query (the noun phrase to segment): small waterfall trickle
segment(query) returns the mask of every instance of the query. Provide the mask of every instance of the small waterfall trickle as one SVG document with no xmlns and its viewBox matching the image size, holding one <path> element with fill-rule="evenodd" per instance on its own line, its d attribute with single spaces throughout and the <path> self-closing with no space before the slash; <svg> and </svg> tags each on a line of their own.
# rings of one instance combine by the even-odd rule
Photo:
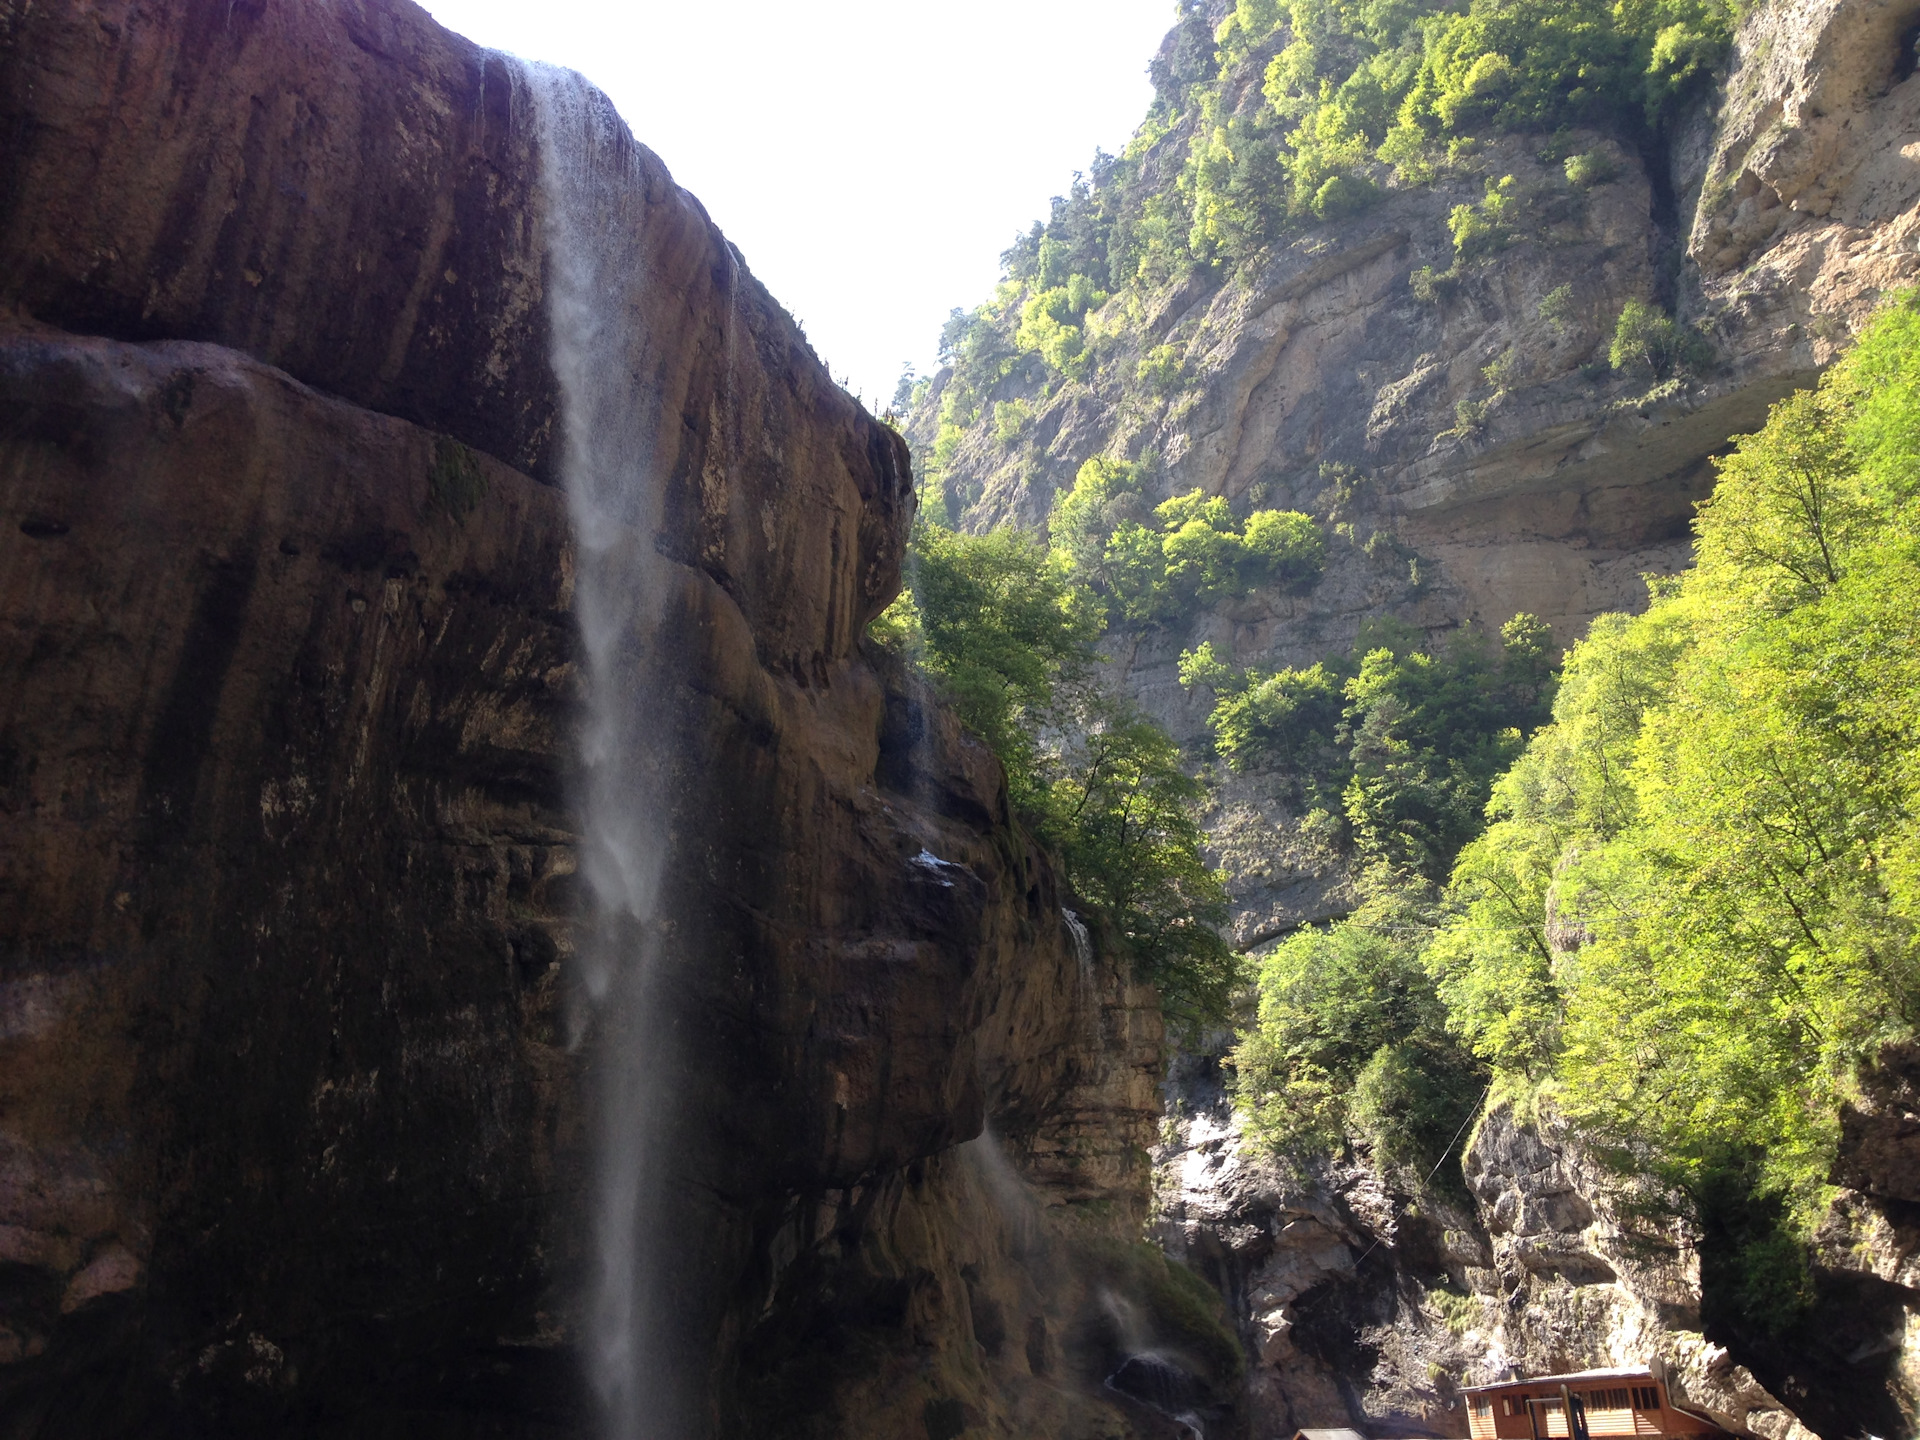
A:
<svg viewBox="0 0 1920 1440">
<path fill-rule="evenodd" d="M 1074 910 L 1062 906 L 1061 914 L 1070 937 L 1083 982 L 1091 989 L 1094 976 L 1094 960 L 1090 931 Z"/>
<path fill-rule="evenodd" d="M 576 786 L 585 913 L 571 1016 L 572 1040 L 591 1049 L 596 1133 L 591 1224 L 595 1271 L 585 1319 L 586 1360 L 608 1440 L 649 1440 L 696 1434 L 685 1386 L 659 1357 L 667 1352 L 658 1215 L 665 1179 L 652 1156 L 661 1147 L 673 1058 L 670 1029 L 657 1015 L 665 948 L 661 888 L 667 861 L 672 679 L 662 659 L 662 615 L 668 578 L 655 546 L 662 519 L 664 480 L 654 454 L 662 406 L 653 341 L 640 321 L 648 282 L 646 194 L 639 149 L 607 99 L 574 72 L 528 63 L 520 68 L 532 105 L 538 143 L 551 364 L 560 392 L 560 468 L 575 539 L 575 612 L 584 653 L 585 691 Z"/>
<path fill-rule="evenodd" d="M 1025 1185 L 992 1129 L 989 1125 L 974 1139 L 959 1147 L 959 1153 L 971 1168 L 1006 1231 L 1009 1253 L 1020 1258 L 1029 1257 L 1043 1242 L 1044 1233 L 1039 1206 Z"/>
</svg>

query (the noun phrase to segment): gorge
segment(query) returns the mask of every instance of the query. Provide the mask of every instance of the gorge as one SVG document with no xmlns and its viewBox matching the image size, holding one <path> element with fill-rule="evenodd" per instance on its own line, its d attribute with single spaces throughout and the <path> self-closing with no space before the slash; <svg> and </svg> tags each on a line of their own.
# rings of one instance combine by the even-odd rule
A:
<svg viewBox="0 0 1920 1440">
<path fill-rule="evenodd" d="M 1253 260 L 1130 270 L 1078 310 L 1085 362 L 1033 317 L 1085 214 L 1148 214 L 1213 116 L 1254 113 L 1285 28 L 1235 40 L 1243 6 L 1185 3 L 1154 70 L 1163 97 L 1128 167 L 1064 200 L 895 429 L 848 397 L 704 212 L 584 80 L 471 46 L 404 0 L 0 0 L 0 1337 L 0 1436 L 278 1436 L 1259 1437 L 1351 1424 L 1381 1437 L 1466 1434 L 1460 1387 L 1500 1373 L 1651 1361 L 1730 1433 L 1780 1440 L 1909 1432 L 1920 1407 L 1913 1048 L 1884 1046 L 1841 1115 L 1831 1206 L 1817 1238 L 1817 1344 L 1726 1327 L 1703 1301 L 1718 1242 L 1546 1104 L 1480 1086 L 1453 1185 L 1412 1185 L 1364 1143 L 1298 1168 L 1263 1142 L 1226 1086 L 1230 1038 L 1172 1017 L 1118 917 L 1023 806 L 1030 795 L 910 644 L 887 641 L 923 508 L 963 533 L 1045 529 L 1096 460 L 1126 467 L 1119 520 L 1187 492 L 1310 519 L 1320 558 L 1177 613 L 1111 625 L 1101 643 L 1113 689 L 1201 757 L 1217 695 L 1180 677 L 1201 644 L 1249 676 L 1344 654 L 1384 618 L 1429 641 L 1538 614 L 1564 651 L 1599 613 L 1646 607 L 1640 574 L 1681 571 L 1715 456 L 1843 354 L 1879 303 L 1920 269 L 1920 90 L 1911 81 L 1914 10 L 1876 0 L 1772 0 L 1745 13 L 1724 62 L 1641 152 L 1601 129 L 1490 136 L 1434 178 L 1276 234 Z M 1203 822 L 1234 948 L 1255 953 L 1360 906 L 1365 876 L 1318 832 L 1285 773 L 1217 764 Z M 1604 362 L 1626 299 L 1655 304 L 1711 341 L 1715 363 L 1657 378 Z M 1459 262 L 1460 213 L 1499 216 L 1504 176 L 1529 206 L 1492 262 Z"/>
</svg>

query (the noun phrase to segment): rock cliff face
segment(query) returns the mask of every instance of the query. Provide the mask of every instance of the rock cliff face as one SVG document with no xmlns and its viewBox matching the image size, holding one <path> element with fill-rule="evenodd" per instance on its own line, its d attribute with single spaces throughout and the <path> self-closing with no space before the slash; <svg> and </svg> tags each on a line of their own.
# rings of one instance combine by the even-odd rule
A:
<svg viewBox="0 0 1920 1440">
<path fill-rule="evenodd" d="M 1363 216 L 1302 233 L 1252 274 L 1187 277 L 1146 296 L 1126 294 L 1086 322 L 1126 351 L 1069 383 L 1017 363 L 985 401 L 1024 401 L 1033 417 L 1018 446 L 972 429 L 946 472 L 961 524 L 1043 526 L 1052 500 L 1090 456 L 1158 457 L 1158 485 L 1312 512 L 1329 536 L 1327 575 L 1308 593 L 1257 593 L 1113 641 L 1125 686 L 1182 741 L 1201 742 L 1211 696 L 1181 691 L 1175 661 L 1203 640 L 1240 665 L 1305 665 L 1348 647 L 1364 619 L 1391 615 L 1437 635 L 1467 623 L 1491 630 L 1520 610 L 1542 615 L 1569 644 L 1597 613 L 1643 605 L 1642 576 L 1684 566 L 1692 508 L 1712 485 L 1711 457 L 1829 362 L 1886 289 L 1920 280 L 1920 84 L 1914 81 L 1915 6 L 1878 0 L 1780 0 L 1754 7 L 1741 26 L 1723 85 L 1659 150 L 1635 154 L 1596 134 L 1496 139 L 1430 188 L 1394 191 Z M 1920 1313 L 1906 1172 L 1916 1151 L 1906 1057 L 1889 1056 L 1879 1089 L 1849 1118 L 1838 1201 L 1814 1276 L 1819 1324 L 1785 1337 L 1733 1333 L 1701 1301 L 1716 1236 L 1642 1233 L 1631 1195 L 1552 1121 L 1489 1115 L 1466 1158 L 1469 1193 L 1411 1204 L 1365 1168 L 1293 1178 L 1248 1149 L 1215 1081 L 1179 1080 L 1156 1174 L 1163 1237 L 1228 1296 L 1252 1354 L 1255 1433 L 1346 1423 L 1465 1432 L 1454 1389 L 1508 1364 L 1525 1372 L 1662 1357 L 1678 1387 L 1740 1434 L 1890 1434 L 1913 1426 L 1912 1329 Z M 1302 834 L 1271 776 L 1227 776 L 1209 828 L 1234 895 L 1236 939 L 1252 947 L 1353 903 L 1341 862 Z M 1628 298 L 1657 302 L 1709 340 L 1715 357 L 1696 377 L 1659 384 L 1614 373 L 1606 358 L 1614 320 Z M 1501 176 L 1514 177 L 1514 243 L 1419 295 L 1415 272 L 1451 268 L 1448 214 Z M 1180 378 L 1159 396 L 1134 381 L 1135 361 L 1170 345 Z M 1600 153 L 1611 178 L 1575 186 L 1558 163 L 1566 151 Z M 1177 126 L 1155 144 L 1178 156 L 1192 137 Z M 914 436 L 930 442 L 937 382 Z M 1178 32 L 1158 63 L 1177 69 Z"/>
<path fill-rule="evenodd" d="M 1314 1425 L 1465 1436 L 1460 1387 L 1520 1376 L 1631 1364 L 1660 1368 L 1676 1396 L 1734 1433 L 1772 1440 L 1903 1432 L 1917 1410 L 1912 1355 L 1915 1232 L 1905 1202 L 1862 1192 L 1842 1193 L 1820 1238 L 1811 1317 L 1780 1334 L 1745 1333 L 1707 1316 L 1702 1272 L 1725 1242 L 1674 1220 L 1646 1180 L 1624 1179 L 1591 1156 L 1549 1110 L 1524 1120 L 1503 1104 L 1484 1116 L 1462 1159 L 1466 1189 L 1448 1186 L 1414 1201 L 1362 1164 L 1291 1174 L 1250 1146 L 1216 1082 L 1190 1072 L 1172 1086 L 1173 1112 L 1156 1158 L 1158 1233 L 1167 1248 L 1221 1287 L 1254 1357 L 1246 1403 L 1258 1435 Z M 1886 1169 L 1890 1139 L 1903 1167 L 1912 1163 L 1904 1096 L 1912 1058 L 1888 1056 L 1864 1109 L 1850 1117 L 1841 1175 Z"/>
<path fill-rule="evenodd" d="M 1920 280 L 1920 174 L 1909 151 L 1920 128 L 1920 87 L 1911 83 L 1913 6 L 1872 0 L 1778 1 L 1755 7 L 1739 32 L 1723 88 L 1678 127 L 1667 150 L 1639 154 L 1595 133 L 1493 139 L 1427 186 L 1393 190 L 1363 216 L 1305 230 L 1252 273 L 1195 274 L 1148 293 L 1124 292 L 1086 321 L 1119 348 L 1081 383 L 1050 378 L 1036 359 L 1014 366 L 984 402 L 1025 402 L 1033 417 L 1018 444 L 997 444 L 989 424 L 969 430 L 943 477 L 960 524 L 1043 526 L 1053 499 L 1092 455 L 1157 456 L 1160 491 L 1192 490 L 1312 513 L 1329 533 L 1327 575 L 1307 593 L 1263 591 L 1115 641 L 1127 687 L 1182 741 L 1202 741 L 1210 698 L 1178 686 L 1178 654 L 1207 640 L 1240 665 L 1306 665 L 1347 648 L 1365 619 L 1389 615 L 1439 635 L 1466 623 L 1493 630 L 1519 610 L 1538 614 L 1569 644 L 1595 614 L 1644 605 L 1643 576 L 1684 566 L 1692 509 L 1713 482 L 1709 458 L 1827 364 L 1886 288 Z M 1238 939 L 1247 944 L 1350 904 L 1339 865 L 1307 844 L 1258 779 L 1229 784 L 1213 828 L 1233 879 Z M 1657 302 L 1710 339 L 1715 359 L 1698 378 L 1661 383 L 1613 372 L 1606 359 L 1615 320 L 1627 299 Z M 1414 273 L 1453 267 L 1449 214 L 1506 175 L 1514 179 L 1513 243 L 1420 299 Z M 1196 119 L 1188 114 L 1155 143 L 1143 183 L 1169 188 Z M 1156 346 L 1172 347 L 1179 378 L 1160 394 L 1136 380 L 1136 363 Z M 1566 178 L 1561 155 L 1598 153 L 1612 177 L 1582 187 Z M 938 381 L 908 432 L 929 451 L 941 388 Z M 1259 103 L 1257 74 L 1247 94 L 1222 97 L 1221 113 Z M 1177 69 L 1178 29 L 1157 64 Z M 1210 5 L 1209 25 L 1232 8 Z"/>
<path fill-rule="evenodd" d="M 582 1370 L 598 1116 L 594 1072 L 612 1062 L 578 1003 L 577 552 L 560 491 L 559 394 L 547 351 L 550 269 L 526 76 L 394 0 L 36 0 L 0 12 L 0 936 L 0 1434 L 582 1435 L 596 1423 Z M 1078 953 L 1051 867 L 1011 823 L 998 765 L 922 692 L 861 647 L 865 622 L 892 597 L 913 500 L 904 447 L 843 394 L 692 200 L 636 145 L 630 148 L 646 284 L 637 307 L 663 512 L 662 798 L 672 839 L 660 928 L 678 955 L 668 1017 L 683 1071 L 661 1104 L 673 1162 L 644 1221 L 696 1433 L 894 1434 L 1159 1433 L 1160 1413 L 1101 1386 L 1128 1348 L 1167 1339 L 1165 1279 L 1120 1242 L 1143 1208 L 1161 1030 L 1154 1006 L 1097 952 Z"/>
</svg>

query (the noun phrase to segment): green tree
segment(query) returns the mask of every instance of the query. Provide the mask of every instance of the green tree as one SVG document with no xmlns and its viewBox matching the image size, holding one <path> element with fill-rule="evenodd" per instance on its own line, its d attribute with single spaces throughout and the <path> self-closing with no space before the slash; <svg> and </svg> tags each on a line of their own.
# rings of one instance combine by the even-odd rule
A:
<svg viewBox="0 0 1920 1440">
<path fill-rule="evenodd" d="M 1603 619 L 1571 654 L 1553 720 L 1497 789 L 1493 827 L 1462 856 L 1449 897 L 1451 917 L 1426 953 L 1456 1032 L 1502 1072 L 1556 1081 L 1562 1107 L 1594 1135 L 1631 1151 L 1698 1195 L 1732 1164 L 1806 1223 L 1818 1211 L 1842 1105 L 1861 1062 L 1920 1022 L 1920 898 L 1913 858 L 1920 843 L 1920 623 L 1908 598 L 1920 580 L 1912 459 L 1920 449 L 1920 310 L 1909 297 L 1891 305 L 1815 392 L 1793 396 L 1721 463 L 1719 484 L 1698 518 L 1697 568 L 1657 590 L 1646 616 Z"/>
<path fill-rule="evenodd" d="M 1241 962 L 1218 931 L 1228 909 L 1221 879 L 1205 862 L 1196 813 L 1201 788 L 1181 769 L 1177 746 L 1149 718 L 1099 689 L 1095 676 L 1100 607 L 1035 540 L 1009 529 L 973 537 L 923 522 L 912 536 L 908 589 L 873 626 L 873 638 L 917 658 L 962 719 L 1001 758 L 1017 814 L 1059 859 L 1071 888 L 1095 911 L 1138 973 L 1158 986 L 1168 1018 L 1183 1026 L 1223 1022 Z"/>
<path fill-rule="evenodd" d="M 1497 647 L 1469 631 L 1435 652 L 1423 648 L 1414 633 L 1374 625 L 1351 653 L 1306 668 L 1240 673 L 1224 663 L 1210 644 L 1182 657 L 1182 683 L 1208 686 L 1216 697 L 1208 722 L 1218 752 L 1235 768 L 1266 767 L 1289 775 L 1295 801 L 1336 818 L 1358 866 L 1443 880 L 1461 848 L 1479 832 L 1494 779 L 1519 755 L 1525 736 L 1547 719 L 1553 684 L 1550 631 L 1536 618 L 1522 614 L 1507 624 Z"/>
<path fill-rule="evenodd" d="M 1312 519 L 1296 512 L 1256 511 L 1242 523 L 1226 500 L 1196 491 L 1171 498 L 1143 516 L 1137 472 L 1083 467 L 1074 492 L 1055 502 L 1056 548 L 1077 575 L 1112 600 L 1125 619 L 1145 623 L 1161 622 L 1264 586 L 1303 588 L 1318 580 L 1324 565 L 1325 541 Z M 1091 539 L 1104 532 L 1105 548 L 1096 558 Z"/>
<path fill-rule="evenodd" d="M 1683 327 L 1656 308 L 1638 300 L 1628 300 L 1618 318 L 1609 351 L 1609 361 L 1615 370 L 1638 373 L 1659 380 L 1701 371 L 1711 362 L 1712 349 L 1704 337 Z"/>
<path fill-rule="evenodd" d="M 1258 963 L 1258 1018 L 1231 1055 L 1234 1095 L 1250 1116 L 1254 1132 L 1278 1151 L 1298 1158 L 1341 1153 L 1356 1141 L 1367 1146 L 1382 1169 L 1415 1181 L 1434 1168 L 1480 1097 L 1485 1076 L 1446 1031 L 1446 1013 L 1419 958 L 1429 921 L 1404 890 L 1376 894 L 1355 916 L 1324 929 L 1308 927 L 1287 938 Z"/>
<path fill-rule="evenodd" d="M 1203 861 L 1203 837 L 1195 818 L 1202 787 L 1181 769 L 1178 748 L 1165 732 L 1133 707 L 1102 697 L 1090 701 L 1081 712 L 1078 733 L 1059 751 L 1043 821 L 1043 832 L 1054 842 L 1077 892 L 1100 909 L 1121 936 L 1136 964 L 1158 984 L 1168 1018 L 1185 1028 L 1224 1018 L 1241 975 L 1240 960 L 1219 933 L 1229 910 L 1220 876 Z"/>
<path fill-rule="evenodd" d="M 910 587 L 878 623 L 877 636 L 914 649 L 966 724 L 984 739 L 1004 763 L 1016 805 L 1031 809 L 1040 804 L 1047 783 L 1038 736 L 1063 717 L 1073 695 L 1086 685 L 1095 659 L 1098 619 L 1052 566 L 1039 543 L 1011 529 L 974 537 L 923 522 L 912 537 Z"/>
</svg>

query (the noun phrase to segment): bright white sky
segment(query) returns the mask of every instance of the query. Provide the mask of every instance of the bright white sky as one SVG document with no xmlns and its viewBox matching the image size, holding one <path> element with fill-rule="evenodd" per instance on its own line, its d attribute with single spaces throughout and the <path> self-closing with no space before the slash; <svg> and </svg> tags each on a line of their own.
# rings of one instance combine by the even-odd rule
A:
<svg viewBox="0 0 1920 1440">
<path fill-rule="evenodd" d="M 423 0 L 440 22 L 481 44 L 580 70 L 609 94 L 634 131 L 705 205 L 769 290 L 799 319 L 831 371 L 878 407 L 890 397 L 904 361 L 929 371 L 940 327 L 952 307 L 979 304 L 997 280 L 999 255 L 1089 163 L 1096 145 L 1118 152 L 1145 113 L 1152 94 L 1145 68 L 1175 15 L 1172 0 L 683 0 Z"/>
</svg>

